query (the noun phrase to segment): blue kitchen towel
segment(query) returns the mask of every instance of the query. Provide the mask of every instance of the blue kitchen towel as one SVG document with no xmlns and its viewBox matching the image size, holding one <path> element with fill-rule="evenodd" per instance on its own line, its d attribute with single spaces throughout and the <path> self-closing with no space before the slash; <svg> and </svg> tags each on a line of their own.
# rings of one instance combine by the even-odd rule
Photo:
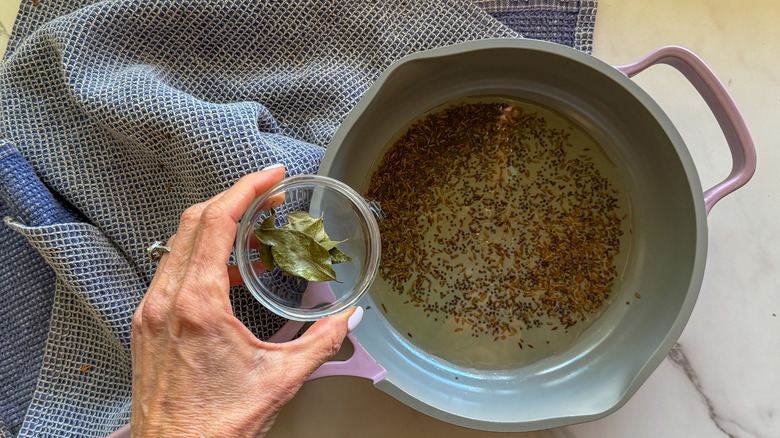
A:
<svg viewBox="0 0 780 438">
<path fill-rule="evenodd" d="M 129 421 L 131 387 L 130 320 L 156 269 L 145 252 L 150 243 L 174 234 L 182 210 L 227 188 L 243 175 L 274 163 L 285 163 L 289 175 L 316 172 L 325 147 L 347 113 L 386 67 L 408 53 L 480 38 L 532 36 L 591 51 L 596 1 L 549 0 L 507 1 L 234 0 L 44 0 L 23 2 L 0 71 L 0 234 L 4 249 L 0 265 L 0 436 L 104 436 Z M 232 290 L 234 312 L 258 337 L 267 338 L 285 322 L 262 308 L 243 287 Z"/>
</svg>

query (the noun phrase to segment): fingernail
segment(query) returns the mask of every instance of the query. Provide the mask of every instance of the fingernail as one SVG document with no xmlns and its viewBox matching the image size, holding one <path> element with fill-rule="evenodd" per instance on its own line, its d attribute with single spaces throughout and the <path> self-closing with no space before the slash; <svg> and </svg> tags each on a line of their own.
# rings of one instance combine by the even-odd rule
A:
<svg viewBox="0 0 780 438">
<path fill-rule="evenodd" d="M 350 333 L 356 328 L 361 321 L 364 313 L 364 309 L 358 305 L 353 313 L 349 318 L 347 328 Z"/>
<path fill-rule="evenodd" d="M 281 163 L 277 163 L 265 167 L 262 169 L 260 170 L 266 171 L 264 170 L 269 170 L 277 168 L 282 167 L 285 165 Z"/>
</svg>

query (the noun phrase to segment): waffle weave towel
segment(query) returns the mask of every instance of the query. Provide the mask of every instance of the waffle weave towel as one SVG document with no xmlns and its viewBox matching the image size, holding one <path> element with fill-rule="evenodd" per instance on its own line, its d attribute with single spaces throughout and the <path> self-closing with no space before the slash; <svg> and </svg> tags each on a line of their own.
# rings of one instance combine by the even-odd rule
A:
<svg viewBox="0 0 780 438">
<path fill-rule="evenodd" d="M 289 174 L 315 173 L 326 146 L 342 120 L 379 74 L 393 61 L 412 52 L 479 38 L 526 36 L 554 41 L 590 52 L 596 1 L 532 0 L 525 1 L 241 0 L 24 0 L 0 72 L 0 217 L 0 239 L 4 250 L 0 259 L 0 436 L 104 436 L 129 421 L 131 388 L 130 319 L 155 270 L 145 251 L 151 242 L 174 234 L 182 210 L 227 188 L 241 176 L 272 163 L 285 163 Z M 285 323 L 259 306 L 243 288 L 236 288 L 233 293 L 235 314 L 260 337 L 265 339 Z"/>
</svg>

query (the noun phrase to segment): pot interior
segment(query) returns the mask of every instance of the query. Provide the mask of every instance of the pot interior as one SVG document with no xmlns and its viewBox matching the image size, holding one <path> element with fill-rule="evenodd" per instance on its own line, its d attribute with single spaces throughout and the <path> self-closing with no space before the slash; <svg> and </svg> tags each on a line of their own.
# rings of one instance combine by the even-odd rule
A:
<svg viewBox="0 0 780 438">
<path fill-rule="evenodd" d="M 341 180 L 363 194 L 371 176 L 390 141 L 414 119 L 436 107 L 465 98 L 492 96 L 528 101 L 552 109 L 574 122 L 597 142 L 619 170 L 629 192 L 631 217 L 631 243 L 623 278 L 599 316 L 568 349 L 527 364 L 505 369 L 487 369 L 457 365 L 427 352 L 410 341 L 406 333 L 388 322 L 375 298 L 368 294 L 361 304 L 370 308 L 355 333 L 362 346 L 389 374 L 376 386 L 420 411 L 446 421 L 468 427 L 496 431 L 520 431 L 546 428 L 598 418 L 620 407 L 668 353 L 688 319 L 701 284 L 706 252 L 706 226 L 701 189 L 693 163 L 680 137 L 662 110 L 637 86 L 613 68 L 585 54 L 550 43 L 528 40 L 481 40 L 412 55 L 389 67 L 342 124 L 326 152 L 319 173 Z"/>
</svg>

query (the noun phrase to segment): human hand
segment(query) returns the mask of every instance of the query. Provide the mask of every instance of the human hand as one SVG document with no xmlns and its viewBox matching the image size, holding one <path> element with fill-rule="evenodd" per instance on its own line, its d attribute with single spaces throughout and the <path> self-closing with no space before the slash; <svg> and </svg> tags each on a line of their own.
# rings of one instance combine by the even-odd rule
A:
<svg viewBox="0 0 780 438">
<path fill-rule="evenodd" d="M 131 342 L 133 373 L 131 430 L 134 436 L 241 436 L 262 436 L 269 430 L 280 410 L 296 393 L 310 374 L 337 353 L 346 334 L 359 322 L 362 312 L 349 311 L 317 321 L 299 339 L 279 344 L 260 341 L 234 316 L 229 297 L 229 287 L 243 282 L 236 267 L 227 265 L 236 234 L 238 221 L 251 203 L 284 177 L 284 168 L 280 166 L 247 175 L 228 190 L 207 201 L 188 208 L 182 216 L 178 231 L 169 241 L 170 253 L 163 256 L 150 286 L 133 317 Z"/>
</svg>

